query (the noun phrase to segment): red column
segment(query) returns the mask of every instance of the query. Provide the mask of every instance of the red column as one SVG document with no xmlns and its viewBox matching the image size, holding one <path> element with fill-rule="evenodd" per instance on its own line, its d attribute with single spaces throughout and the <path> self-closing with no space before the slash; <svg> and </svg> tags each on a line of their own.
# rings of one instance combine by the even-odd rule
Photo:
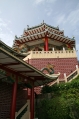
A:
<svg viewBox="0 0 79 119">
<path fill-rule="evenodd" d="M 45 51 L 48 51 L 48 37 L 46 35 L 45 40 Z"/>
<path fill-rule="evenodd" d="M 17 77 L 13 85 L 12 100 L 11 107 L 10 119 L 15 119 L 16 106 L 16 100 L 17 90 L 17 86 L 18 80 Z"/>
<path fill-rule="evenodd" d="M 31 113 L 30 117 L 32 118 L 29 119 L 34 119 L 34 87 L 32 87 L 31 90 L 31 97 L 30 102 L 31 100 L 30 105 Z"/>
</svg>

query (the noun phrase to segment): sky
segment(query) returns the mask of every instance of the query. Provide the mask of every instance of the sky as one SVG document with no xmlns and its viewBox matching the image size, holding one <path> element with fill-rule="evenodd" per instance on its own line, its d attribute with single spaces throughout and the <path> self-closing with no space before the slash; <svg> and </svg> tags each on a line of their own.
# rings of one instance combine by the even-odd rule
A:
<svg viewBox="0 0 79 119">
<path fill-rule="evenodd" d="M 12 47 L 14 38 L 16 34 L 19 38 L 23 33 L 24 29 L 27 29 L 27 25 L 29 25 L 29 27 L 35 26 L 41 24 L 43 21 L 48 24 L 55 27 L 59 26 L 60 31 L 61 30 L 64 30 L 64 35 L 70 37 L 68 38 L 72 38 L 74 35 L 76 42 L 76 50 L 78 58 L 79 60 L 79 0 L 0 0 L 0 40 L 1 40 L 8 45 Z"/>
</svg>

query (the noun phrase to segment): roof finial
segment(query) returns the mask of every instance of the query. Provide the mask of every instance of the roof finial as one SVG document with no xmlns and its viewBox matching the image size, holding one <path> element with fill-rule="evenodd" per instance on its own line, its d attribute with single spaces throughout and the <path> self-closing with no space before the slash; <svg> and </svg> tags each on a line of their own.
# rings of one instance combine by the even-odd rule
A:
<svg viewBox="0 0 79 119">
<path fill-rule="evenodd" d="M 57 27 L 59 30 L 59 25 Z"/>
<path fill-rule="evenodd" d="M 16 34 L 15 37 L 16 40 L 18 38 Z"/>
<path fill-rule="evenodd" d="M 29 27 L 29 25 L 27 25 L 27 30 Z"/>
<path fill-rule="evenodd" d="M 73 35 L 72 39 L 74 40 L 75 38 Z"/>
</svg>

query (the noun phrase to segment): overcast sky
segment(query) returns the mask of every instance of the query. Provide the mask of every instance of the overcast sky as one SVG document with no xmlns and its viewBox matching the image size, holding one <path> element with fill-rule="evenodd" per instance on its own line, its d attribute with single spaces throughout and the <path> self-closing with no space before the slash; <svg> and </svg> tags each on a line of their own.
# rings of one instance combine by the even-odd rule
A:
<svg viewBox="0 0 79 119">
<path fill-rule="evenodd" d="M 37 25 L 38 25 L 44 21 L 46 23 L 50 25 L 55 27 L 59 26 L 60 31 L 61 30 L 64 30 L 64 35 L 69 37 L 72 38 L 74 36 L 76 40 L 76 47 L 78 59 L 79 59 L 79 0 L 0 0 L 0 39 L 7 44 L 7 45 L 12 46 L 15 34 L 16 35 L 19 37 L 21 36 L 25 27 L 26 29 L 28 24 L 30 28 L 31 27 Z"/>
</svg>

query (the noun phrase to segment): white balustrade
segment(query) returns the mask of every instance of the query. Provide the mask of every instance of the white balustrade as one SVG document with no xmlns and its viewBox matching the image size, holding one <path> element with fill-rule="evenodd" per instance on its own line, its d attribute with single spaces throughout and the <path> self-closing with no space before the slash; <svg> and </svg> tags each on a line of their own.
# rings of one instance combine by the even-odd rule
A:
<svg viewBox="0 0 79 119">
<path fill-rule="evenodd" d="M 46 58 L 76 58 L 77 57 L 76 52 L 75 50 L 63 50 L 55 51 L 57 50 L 53 51 L 30 51 L 28 56 L 24 58 L 24 60 L 28 60 L 28 58 L 31 59 Z"/>
</svg>

